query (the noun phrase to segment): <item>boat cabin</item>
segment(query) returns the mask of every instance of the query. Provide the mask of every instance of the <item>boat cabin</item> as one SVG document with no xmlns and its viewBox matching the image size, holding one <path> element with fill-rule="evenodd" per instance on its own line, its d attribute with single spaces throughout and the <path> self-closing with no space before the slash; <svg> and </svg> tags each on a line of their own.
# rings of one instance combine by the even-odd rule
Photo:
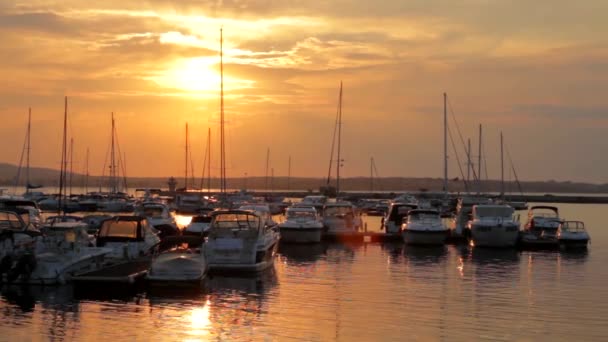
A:
<svg viewBox="0 0 608 342">
<path fill-rule="evenodd" d="M 154 233 L 147 220 L 148 219 L 138 216 L 115 216 L 114 218 L 104 221 L 98 233 L 97 240 L 97 246 L 100 247 L 104 246 L 107 242 L 131 242 L 144 241 L 147 234 L 152 234 Z"/>
</svg>

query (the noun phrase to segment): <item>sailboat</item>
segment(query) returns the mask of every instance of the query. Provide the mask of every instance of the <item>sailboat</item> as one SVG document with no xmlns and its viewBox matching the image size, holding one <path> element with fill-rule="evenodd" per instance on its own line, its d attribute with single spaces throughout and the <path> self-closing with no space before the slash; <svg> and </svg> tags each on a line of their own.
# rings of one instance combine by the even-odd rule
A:
<svg viewBox="0 0 608 342">
<path fill-rule="evenodd" d="M 331 167 L 333 156 L 333 149 L 337 140 L 336 177 L 336 182 L 335 193 L 336 201 L 326 203 L 323 209 L 323 223 L 326 230 L 326 236 L 333 238 L 340 236 L 352 234 L 358 232 L 362 227 L 362 221 L 360 215 L 353 204 L 349 202 L 339 200 L 340 192 L 340 169 L 342 166 L 343 159 L 341 159 L 341 136 L 342 114 L 343 83 L 340 83 L 339 101 L 336 119 L 336 124 L 334 130 L 334 138 L 332 142 L 332 150 L 330 160 L 330 165 L 326 190 L 330 190 L 329 183 L 330 183 Z"/>
<path fill-rule="evenodd" d="M 124 167 L 124 163 L 121 157 L 120 147 L 118 143 L 114 113 L 111 113 L 111 135 L 109 175 L 109 192 L 106 199 L 98 203 L 98 208 L 100 211 L 113 212 L 124 212 L 133 211 L 133 203 L 131 203 L 125 193 L 119 191 L 120 187 L 120 171 L 122 170 L 123 176 L 125 172 Z M 126 191 L 126 178 L 123 178 L 123 182 L 122 186 Z"/>
<path fill-rule="evenodd" d="M 42 188 L 42 185 L 35 185 L 31 183 L 30 176 L 30 163 L 31 141 L 31 108 L 29 108 L 28 113 L 28 121 L 25 141 L 21 156 L 15 184 L 17 186 L 19 185 L 20 181 L 23 159 L 25 154 L 26 163 L 25 170 L 25 177 L 26 175 L 25 184 L 25 192 L 23 197 L 28 198 L 32 198 L 33 194 L 29 190 L 34 189 Z"/>
</svg>

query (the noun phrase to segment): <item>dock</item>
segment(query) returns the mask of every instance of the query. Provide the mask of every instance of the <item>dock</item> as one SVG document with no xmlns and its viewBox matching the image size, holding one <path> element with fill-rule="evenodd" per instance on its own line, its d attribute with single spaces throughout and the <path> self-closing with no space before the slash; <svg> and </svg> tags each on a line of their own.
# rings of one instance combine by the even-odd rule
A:
<svg viewBox="0 0 608 342">
<path fill-rule="evenodd" d="M 89 272 L 76 276 L 72 277 L 72 281 L 76 283 L 114 283 L 133 284 L 144 277 L 147 273 L 150 266 L 151 260 L 149 257 L 144 258 L 113 265 L 97 270 Z"/>
</svg>

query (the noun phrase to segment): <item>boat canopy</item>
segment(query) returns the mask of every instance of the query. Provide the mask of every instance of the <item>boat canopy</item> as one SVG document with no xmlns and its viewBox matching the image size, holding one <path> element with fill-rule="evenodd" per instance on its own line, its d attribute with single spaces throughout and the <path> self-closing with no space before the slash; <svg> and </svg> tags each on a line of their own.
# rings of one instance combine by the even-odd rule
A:
<svg viewBox="0 0 608 342">
<path fill-rule="evenodd" d="M 111 242 L 138 241 L 144 241 L 144 234 L 143 229 L 147 224 L 147 220 L 144 218 L 136 216 L 116 216 L 115 218 L 104 221 L 99 231 L 98 237 L 97 239 L 98 243 Z"/>
<path fill-rule="evenodd" d="M 211 229 L 247 230 L 254 229 L 259 229 L 261 220 L 260 216 L 251 211 L 241 210 L 236 211 L 220 211 L 213 214 Z"/>
<path fill-rule="evenodd" d="M 473 216 L 479 218 L 490 217 L 494 217 L 511 218 L 514 212 L 513 208 L 507 205 L 475 205 L 473 208 Z"/>
<path fill-rule="evenodd" d="M 440 216 L 439 212 L 435 210 L 429 210 L 415 209 L 409 211 L 408 216 L 413 219 L 426 219 L 439 218 Z"/>
<path fill-rule="evenodd" d="M 580 232 L 585 231 L 585 229 L 584 222 L 580 221 L 566 221 L 561 224 L 561 229 L 562 231 L 575 232 Z"/>
<path fill-rule="evenodd" d="M 17 213 L 10 211 L 0 211 L 0 230 L 6 229 L 14 231 L 20 231 L 25 229 L 25 223 L 21 217 Z"/>
</svg>

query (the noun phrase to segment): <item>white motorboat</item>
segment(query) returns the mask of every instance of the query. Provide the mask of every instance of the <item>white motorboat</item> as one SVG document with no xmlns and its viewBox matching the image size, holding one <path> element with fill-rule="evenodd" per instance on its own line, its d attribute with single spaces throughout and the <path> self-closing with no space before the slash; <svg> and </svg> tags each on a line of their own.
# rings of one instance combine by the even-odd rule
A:
<svg viewBox="0 0 608 342">
<path fill-rule="evenodd" d="M 162 238 L 166 236 L 178 235 L 180 231 L 174 217 L 172 216 L 168 206 L 162 203 L 156 202 L 144 202 L 138 206 L 135 212 L 135 215 L 145 217 L 150 224 L 156 229 L 160 231 L 159 236 Z"/>
<path fill-rule="evenodd" d="M 214 213 L 205 248 L 208 263 L 211 271 L 260 271 L 273 265 L 275 254 L 277 250 L 280 236 L 276 228 L 269 226 L 267 221 L 259 212 L 246 210 L 221 210 Z"/>
<path fill-rule="evenodd" d="M 553 206 L 532 206 L 528 212 L 528 219 L 521 234 L 521 242 L 523 247 L 528 248 L 557 248 L 559 245 L 557 234 L 559 226 L 563 220 L 559 216 L 558 208 Z"/>
<path fill-rule="evenodd" d="M 212 218 L 210 214 L 193 216 L 191 222 L 187 225 L 183 231 L 183 235 L 203 236 L 206 237 L 208 233 L 211 223 Z"/>
<path fill-rule="evenodd" d="M 28 232 L 30 225 L 18 229 L 16 223 L 12 230 L 13 235 L 12 250 L 5 249 L 6 245 L 6 239 L 3 243 L 4 254 L 2 258 L 2 270 L 0 274 L 6 281 L 14 283 L 37 284 L 51 285 L 62 284 L 70 280 L 72 276 L 82 273 L 95 270 L 101 267 L 105 258 L 112 250 L 105 248 L 91 247 L 85 224 L 69 222 L 55 224 L 51 227 L 43 227 L 44 234 Z M 29 248 L 16 247 L 25 243 Z"/>
<path fill-rule="evenodd" d="M 580 221 L 563 221 L 560 225 L 558 229 L 557 237 L 559 244 L 560 248 L 565 249 L 586 249 L 589 241 L 590 241 L 590 237 L 587 231 L 586 231 L 584 223 Z"/>
<path fill-rule="evenodd" d="M 200 285 L 207 274 L 208 269 L 208 265 L 204 250 L 204 244 L 201 243 L 197 248 L 183 247 L 176 247 L 163 252 L 153 259 L 149 270 L 146 276 L 146 278 L 150 285 L 176 285 L 183 284 Z"/>
<path fill-rule="evenodd" d="M 519 234 L 519 223 L 515 221 L 513 217 L 514 209 L 508 205 L 490 204 L 473 205 L 473 217 L 469 224 L 469 228 L 471 233 L 471 241 L 475 246 L 492 247 L 512 247 L 516 244 Z"/>
<path fill-rule="evenodd" d="M 472 209 L 474 205 L 479 204 L 486 204 L 490 203 L 489 199 L 480 197 L 462 197 L 458 199 L 456 207 L 456 212 L 450 223 L 450 237 L 454 239 L 465 239 L 470 237 L 469 223 L 472 219 Z"/>
<path fill-rule="evenodd" d="M 314 207 L 317 211 L 318 213 L 322 215 L 322 212 L 323 208 L 327 202 L 327 197 L 322 195 L 308 195 L 310 196 L 306 196 L 297 204 L 299 205 L 306 206 L 310 206 Z"/>
<path fill-rule="evenodd" d="M 279 224 L 273 219 L 269 204 L 244 204 L 246 205 L 242 205 L 237 209 L 242 210 L 248 210 L 253 211 L 257 213 L 265 220 L 267 225 L 270 227 L 275 227 Z"/>
<path fill-rule="evenodd" d="M 362 221 L 359 213 L 357 213 L 353 204 L 345 201 L 336 202 L 326 203 L 323 210 L 323 222 L 327 235 L 346 234 L 351 234 L 359 231 L 362 227 Z"/>
<path fill-rule="evenodd" d="M 281 236 L 281 241 L 285 242 L 302 243 L 316 243 L 321 241 L 322 234 L 324 226 L 321 218 L 314 207 L 295 206 L 286 209 L 286 221 L 279 224 L 279 228 Z"/>
<path fill-rule="evenodd" d="M 443 223 L 439 212 L 435 210 L 414 209 L 408 212 L 407 219 L 403 224 L 401 229 L 404 242 L 411 245 L 443 245 L 447 238 L 449 230 Z"/>
<path fill-rule="evenodd" d="M 112 253 L 109 256 L 113 262 L 118 262 L 132 260 L 144 256 L 151 256 L 157 254 L 159 249 L 160 239 L 157 232 L 150 224 L 146 218 L 139 216 L 116 216 L 111 219 L 104 221 L 98 233 L 96 243 L 98 247 L 107 247 L 112 249 Z"/>
<path fill-rule="evenodd" d="M 413 203 L 404 203 L 394 202 L 390 204 L 390 205 L 386 216 L 382 218 L 382 227 L 385 231 L 386 234 L 400 234 L 402 224 L 405 218 L 406 219 L 408 214 L 410 210 L 417 209 L 417 204 Z"/>
</svg>

